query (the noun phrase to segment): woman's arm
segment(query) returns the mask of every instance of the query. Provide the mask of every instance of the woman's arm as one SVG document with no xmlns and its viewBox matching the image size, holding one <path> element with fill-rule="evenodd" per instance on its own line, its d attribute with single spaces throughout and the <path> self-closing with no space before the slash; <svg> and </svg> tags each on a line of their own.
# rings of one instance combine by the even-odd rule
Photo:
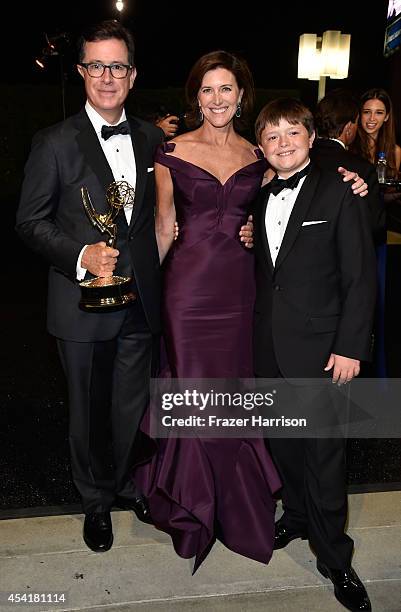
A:
<svg viewBox="0 0 401 612">
<path fill-rule="evenodd" d="M 173 195 L 173 185 L 169 168 L 155 162 L 156 198 L 156 215 L 155 219 L 156 237 L 158 246 L 160 262 L 162 263 L 174 239 L 174 225 L 176 218 L 176 214 Z"/>
<path fill-rule="evenodd" d="M 395 160 L 396 170 L 398 171 L 400 170 L 401 162 L 401 148 L 400 146 L 396 144 L 395 147 Z"/>
</svg>

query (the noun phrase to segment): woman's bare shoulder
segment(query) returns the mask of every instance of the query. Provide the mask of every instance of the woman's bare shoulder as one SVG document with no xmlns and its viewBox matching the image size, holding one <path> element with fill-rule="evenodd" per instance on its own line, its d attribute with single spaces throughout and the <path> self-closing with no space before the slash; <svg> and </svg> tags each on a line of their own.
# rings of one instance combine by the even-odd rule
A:
<svg viewBox="0 0 401 612">
<path fill-rule="evenodd" d="M 245 150 L 249 152 L 253 155 L 254 155 L 255 150 L 259 147 L 255 144 L 254 144 L 243 137 L 242 136 L 238 136 L 238 145 L 242 147 Z"/>
<path fill-rule="evenodd" d="M 193 130 L 195 131 L 187 132 L 175 137 L 171 140 L 169 142 L 175 145 L 174 154 L 181 156 L 182 153 L 184 156 L 198 145 L 200 141 L 197 135 L 198 130 Z"/>
<path fill-rule="evenodd" d="M 178 144 L 190 144 L 194 142 L 198 142 L 199 138 L 198 134 L 199 130 L 191 130 L 193 131 L 186 132 L 180 135 L 174 137 L 170 142 Z"/>
</svg>

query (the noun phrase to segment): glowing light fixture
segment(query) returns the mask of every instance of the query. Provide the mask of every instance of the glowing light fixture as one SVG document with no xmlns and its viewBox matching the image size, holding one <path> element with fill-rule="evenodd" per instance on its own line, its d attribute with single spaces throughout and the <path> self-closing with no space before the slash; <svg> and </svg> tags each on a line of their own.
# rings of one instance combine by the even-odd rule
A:
<svg viewBox="0 0 401 612">
<path fill-rule="evenodd" d="M 117 10 L 121 12 L 124 8 L 124 4 L 122 0 L 117 0 L 115 5 Z"/>
<path fill-rule="evenodd" d="M 47 69 L 51 65 L 53 56 L 58 58 L 60 75 L 62 104 L 63 118 L 66 119 L 65 96 L 65 77 L 63 63 L 63 58 L 69 44 L 69 35 L 66 31 L 49 36 L 47 33 L 44 33 L 46 44 L 42 51 L 41 55 L 35 58 L 35 62 L 36 66 L 43 70 Z"/>
<path fill-rule="evenodd" d="M 342 79 L 347 78 L 348 74 L 351 35 L 329 30 L 323 33 L 323 37 L 319 37 L 315 34 L 301 34 L 299 41 L 298 68 L 298 78 L 305 78 L 311 80 L 319 80 L 318 101 L 324 97 L 326 77 L 337 79 Z"/>
</svg>

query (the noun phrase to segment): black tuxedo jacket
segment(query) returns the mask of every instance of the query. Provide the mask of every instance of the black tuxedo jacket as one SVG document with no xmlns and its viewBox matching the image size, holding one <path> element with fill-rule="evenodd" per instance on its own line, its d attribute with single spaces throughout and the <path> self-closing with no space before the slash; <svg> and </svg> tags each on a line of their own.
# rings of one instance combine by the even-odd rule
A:
<svg viewBox="0 0 401 612">
<path fill-rule="evenodd" d="M 374 165 L 368 161 L 348 151 L 338 142 L 329 139 L 321 138 L 316 138 L 310 153 L 311 158 L 321 169 L 336 171 L 340 165 L 349 170 L 357 172 L 365 181 L 368 185 L 369 192 L 367 196 L 360 199 L 360 205 L 368 207 L 372 231 L 375 244 L 383 244 L 386 240 L 386 219 L 384 201 L 380 193 L 376 170 Z"/>
<path fill-rule="evenodd" d="M 336 172 L 322 171 L 312 164 L 312 169 L 302 185 L 290 217 L 274 268 L 271 258 L 265 228 L 265 213 L 269 195 L 269 185 L 262 189 L 254 210 L 257 295 L 255 307 L 254 334 L 254 354 L 256 375 L 270 377 L 277 375 L 277 364 L 282 375 L 286 377 L 318 378 L 324 375 L 323 371 L 331 352 L 360 360 L 370 359 L 371 332 L 376 293 L 376 263 L 368 217 L 365 209 L 361 206 L 349 187 Z M 304 224 L 309 221 L 324 221 L 324 223 Z"/>
<path fill-rule="evenodd" d="M 76 266 L 79 253 L 84 245 L 98 242 L 105 238 L 90 223 L 84 210 L 80 190 L 83 185 L 88 188 L 95 209 L 99 212 L 106 211 L 105 189 L 114 179 L 95 132 L 86 112 L 82 111 L 61 123 L 38 132 L 33 139 L 32 149 L 25 170 L 25 175 L 17 218 L 17 231 L 27 245 L 45 257 L 50 263 L 48 299 L 48 331 L 59 338 L 75 341 L 97 341 L 110 339 L 117 334 L 124 318 L 124 312 L 102 313 L 88 313 L 79 309 L 80 290 L 76 277 Z M 129 227 L 122 212 L 119 224 L 126 224 L 116 248 L 126 255 L 125 260 L 130 262 L 139 295 L 151 330 L 158 333 L 160 325 L 160 267 L 154 225 L 155 188 L 153 166 L 154 151 L 162 139 L 162 132 L 152 125 L 139 119 L 130 117 L 131 135 L 135 155 L 137 175 L 134 209 Z M 119 272 L 118 264 L 115 273 Z"/>
</svg>

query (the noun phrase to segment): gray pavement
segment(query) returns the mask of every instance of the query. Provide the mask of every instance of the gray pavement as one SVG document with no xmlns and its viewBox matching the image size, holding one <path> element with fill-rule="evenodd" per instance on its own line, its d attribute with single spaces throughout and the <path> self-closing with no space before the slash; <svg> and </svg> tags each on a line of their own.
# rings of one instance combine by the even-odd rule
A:
<svg viewBox="0 0 401 612">
<path fill-rule="evenodd" d="M 112 514 L 115 539 L 112 549 L 106 553 L 96 554 L 87 549 L 81 538 L 83 515 L 54 516 L 0 521 L 0 572 L 1 612 L 29 609 L 37 611 L 86 610 L 92 612 L 170 612 L 229 611 L 332 612 L 344 610 L 333 597 L 331 583 L 320 576 L 316 569 L 315 560 L 307 542 L 296 540 L 284 550 L 277 551 L 268 567 L 233 553 L 218 543 L 195 576 L 191 576 L 191 562 L 177 557 L 168 536 L 138 521 L 132 513 L 120 511 Z M 401 491 L 382 493 L 358 494 L 350 496 L 349 530 L 356 543 L 354 566 L 365 582 L 376 612 L 401 612 Z M 53 603 L 12 603 L 7 600 L 7 593 L 65 594 L 65 602 Z"/>
</svg>

